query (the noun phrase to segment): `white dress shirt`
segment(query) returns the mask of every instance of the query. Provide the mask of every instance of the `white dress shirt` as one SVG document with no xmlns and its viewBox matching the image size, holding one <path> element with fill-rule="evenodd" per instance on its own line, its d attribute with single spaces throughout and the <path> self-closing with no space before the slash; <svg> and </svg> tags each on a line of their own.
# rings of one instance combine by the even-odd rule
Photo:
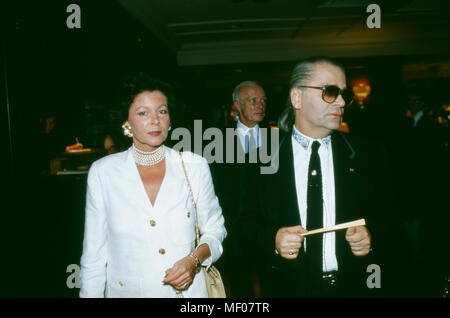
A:
<svg viewBox="0 0 450 318">
<path fill-rule="evenodd" d="M 245 149 L 245 136 L 249 134 L 249 138 L 253 137 L 253 139 L 255 142 L 252 149 L 257 148 L 259 148 L 262 142 L 261 141 L 261 136 L 259 126 L 257 123 L 254 127 L 250 128 L 245 125 L 238 119 L 237 126 L 237 131 L 242 148 L 246 154 Z"/>
<path fill-rule="evenodd" d="M 323 227 L 327 228 L 335 225 L 335 196 L 334 173 L 331 138 L 330 136 L 319 140 L 308 137 L 298 131 L 294 125 L 292 137 L 292 145 L 294 160 L 295 183 L 300 214 L 301 225 L 307 230 L 315 230 L 306 228 L 307 222 L 307 193 L 308 171 L 311 152 L 311 146 L 314 140 L 318 140 L 321 145 L 318 151 L 321 163 L 322 176 L 323 208 L 323 219 L 324 223 Z M 323 272 L 338 270 L 338 267 L 335 250 L 335 232 L 323 233 Z M 308 238 L 306 236 L 303 243 L 306 251 L 307 251 Z"/>
<path fill-rule="evenodd" d="M 81 284 L 80 297 L 176 297 L 176 291 L 169 285 L 163 285 L 164 274 L 176 262 L 195 250 L 195 214 L 179 153 L 165 146 L 166 156 L 165 162 L 166 172 L 154 204 L 151 204 L 135 163 L 132 148 L 126 151 L 107 156 L 93 163 L 89 171 L 86 204 L 85 230 L 81 263 Z M 207 243 L 212 254 L 202 264 L 208 267 L 222 255 L 222 242 L 226 235 L 222 211 L 214 191 L 209 167 L 205 159 L 190 152 L 184 152 L 183 157 L 192 187 L 198 211 L 198 220 L 201 236 L 199 244 Z M 198 272 L 189 288 L 183 292 L 184 297 L 208 297 L 203 272 Z"/>
</svg>

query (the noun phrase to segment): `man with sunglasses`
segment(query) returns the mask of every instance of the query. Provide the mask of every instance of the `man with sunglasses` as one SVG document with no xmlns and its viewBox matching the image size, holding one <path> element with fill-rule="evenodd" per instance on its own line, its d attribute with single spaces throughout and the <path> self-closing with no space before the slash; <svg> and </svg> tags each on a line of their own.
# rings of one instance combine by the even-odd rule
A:
<svg viewBox="0 0 450 318">
<path fill-rule="evenodd" d="M 291 75 L 289 106 L 280 117 L 279 127 L 288 133 L 281 136 L 278 154 L 278 171 L 274 174 L 260 175 L 254 180 L 256 192 L 252 197 L 257 197 L 256 209 L 250 209 L 248 222 L 251 229 L 248 239 L 260 253 L 257 263 L 262 265 L 261 295 L 267 297 L 332 297 L 361 296 L 366 286 L 366 267 L 371 248 L 371 235 L 366 226 L 351 227 L 345 230 L 303 237 L 301 234 L 314 229 L 331 227 L 338 224 L 363 218 L 371 219 L 367 213 L 371 208 L 377 208 L 373 190 L 380 185 L 375 179 L 382 174 L 377 168 L 385 168 L 381 159 L 376 167 L 368 165 L 367 156 L 378 157 L 371 151 L 364 151 L 360 154 L 345 135 L 337 131 L 341 123 L 345 107 L 353 102 L 353 93 L 346 85 L 346 77 L 342 66 L 329 58 L 309 58 L 297 64 Z"/>
</svg>

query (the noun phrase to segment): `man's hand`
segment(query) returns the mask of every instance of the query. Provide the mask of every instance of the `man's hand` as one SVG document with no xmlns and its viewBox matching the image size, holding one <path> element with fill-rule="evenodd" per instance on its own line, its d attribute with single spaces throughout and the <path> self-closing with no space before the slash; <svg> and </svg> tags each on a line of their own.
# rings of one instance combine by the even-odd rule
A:
<svg viewBox="0 0 450 318">
<path fill-rule="evenodd" d="M 368 254 L 370 250 L 371 244 L 371 237 L 369 232 L 365 226 L 359 226 L 355 227 L 351 227 L 347 229 L 345 238 L 349 243 L 353 254 L 357 256 L 364 256 Z"/>
<path fill-rule="evenodd" d="M 304 239 L 305 238 L 299 234 L 307 232 L 303 227 L 299 225 L 300 226 L 287 227 L 283 227 L 278 230 L 275 240 L 276 240 L 275 244 L 276 248 L 280 255 L 282 257 L 286 259 L 292 260 L 297 258 Z"/>
</svg>

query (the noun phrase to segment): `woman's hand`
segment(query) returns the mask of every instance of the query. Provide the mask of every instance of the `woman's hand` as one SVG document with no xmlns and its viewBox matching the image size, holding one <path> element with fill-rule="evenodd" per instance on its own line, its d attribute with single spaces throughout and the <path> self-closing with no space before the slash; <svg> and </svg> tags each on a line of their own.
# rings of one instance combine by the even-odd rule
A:
<svg viewBox="0 0 450 318">
<path fill-rule="evenodd" d="M 196 271 L 196 263 L 194 258 L 187 256 L 176 262 L 172 268 L 166 272 L 166 275 L 163 281 L 164 284 L 169 284 L 173 287 L 178 290 L 183 290 L 187 289 L 192 282 L 194 278 Z"/>
</svg>

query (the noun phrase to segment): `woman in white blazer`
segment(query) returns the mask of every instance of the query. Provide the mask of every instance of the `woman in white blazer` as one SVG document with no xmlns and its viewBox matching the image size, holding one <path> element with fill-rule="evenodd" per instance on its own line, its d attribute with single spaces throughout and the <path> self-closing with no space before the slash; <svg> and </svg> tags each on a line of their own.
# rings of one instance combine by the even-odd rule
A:
<svg viewBox="0 0 450 318">
<path fill-rule="evenodd" d="M 208 164 L 205 159 L 190 152 L 182 154 L 197 207 L 197 214 L 193 207 L 189 189 L 179 153 L 163 145 L 170 128 L 170 117 L 173 113 L 173 96 L 167 84 L 140 73 L 127 86 L 130 91 L 127 107 L 128 119 L 123 127 L 126 134 L 132 137 L 133 145 L 126 151 L 107 156 L 93 163 L 89 172 L 86 205 L 85 230 L 81 263 L 81 284 L 80 297 L 208 297 L 203 272 L 199 271 L 200 266 L 210 266 L 222 255 L 222 242 L 226 235 L 222 213 L 214 191 Z M 199 244 L 195 247 L 195 220 L 197 216 L 201 235 Z"/>
</svg>

